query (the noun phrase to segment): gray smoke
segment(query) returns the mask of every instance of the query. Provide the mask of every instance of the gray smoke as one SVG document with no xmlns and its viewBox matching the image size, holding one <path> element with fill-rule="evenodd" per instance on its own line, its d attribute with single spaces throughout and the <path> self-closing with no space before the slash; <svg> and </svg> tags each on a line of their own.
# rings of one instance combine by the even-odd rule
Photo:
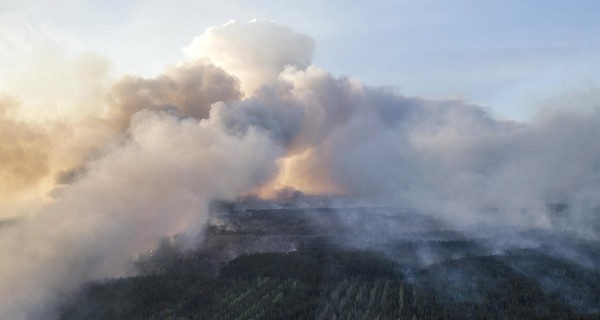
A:
<svg viewBox="0 0 600 320">
<path fill-rule="evenodd" d="M 56 296 L 88 280 L 129 274 L 132 259 L 159 243 L 160 238 L 180 233 L 199 234 L 206 222 L 208 205 L 212 199 L 232 199 L 254 193 L 266 197 L 287 194 L 342 195 L 361 203 L 405 208 L 432 215 L 453 225 L 491 224 L 533 227 L 572 232 L 591 238 L 598 237 L 600 204 L 600 112 L 592 107 L 580 112 L 564 109 L 543 110 L 528 124 L 496 119 L 484 108 L 459 101 L 443 101 L 403 96 L 388 88 L 372 87 L 346 76 L 337 77 L 311 64 L 314 42 L 308 37 L 272 23 L 254 22 L 244 24 L 232 23 L 208 30 L 185 49 L 189 59 L 150 79 L 125 75 L 103 93 L 105 113 L 97 111 L 70 121 L 36 123 L 23 121 L 0 114 L 1 132 L 12 136 L 0 149 L 0 173 L 15 182 L 0 181 L 1 190 L 33 184 L 49 188 L 45 199 L 33 197 L 29 217 L 0 231 L 0 319 L 24 319 L 53 302 Z"/>
</svg>

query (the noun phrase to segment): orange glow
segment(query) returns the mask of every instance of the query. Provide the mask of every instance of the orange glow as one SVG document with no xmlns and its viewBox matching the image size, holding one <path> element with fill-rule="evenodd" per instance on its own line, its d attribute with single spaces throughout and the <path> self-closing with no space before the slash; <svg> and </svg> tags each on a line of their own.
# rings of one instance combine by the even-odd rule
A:
<svg viewBox="0 0 600 320">
<path fill-rule="evenodd" d="M 316 162 L 314 149 L 308 149 L 303 152 L 285 157 L 278 160 L 279 171 L 274 179 L 267 184 L 260 187 L 255 193 L 261 197 L 266 199 L 270 199 L 274 198 L 279 190 L 289 188 L 300 191 L 307 195 L 342 195 L 348 193 L 345 189 L 335 184 L 327 170 L 327 168 L 323 168 L 320 164 Z"/>
</svg>

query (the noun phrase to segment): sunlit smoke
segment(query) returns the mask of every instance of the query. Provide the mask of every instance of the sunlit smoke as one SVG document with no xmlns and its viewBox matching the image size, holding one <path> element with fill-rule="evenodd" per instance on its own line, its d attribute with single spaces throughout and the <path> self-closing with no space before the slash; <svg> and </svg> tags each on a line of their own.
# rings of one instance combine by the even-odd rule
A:
<svg viewBox="0 0 600 320">
<path fill-rule="evenodd" d="M 314 195 L 344 195 L 366 203 L 407 208 L 459 224 L 485 223 L 554 229 L 596 238 L 600 226 L 596 223 L 600 205 L 600 111 L 591 107 L 579 113 L 562 109 L 541 110 L 530 124 L 495 119 L 485 108 L 460 101 L 445 101 L 403 96 L 388 88 L 373 87 L 347 76 L 336 77 L 311 62 L 315 42 L 309 37 L 273 23 L 255 21 L 248 23 L 233 22 L 207 30 L 184 49 L 187 59 L 166 69 L 164 73 L 148 79 L 130 74 L 110 82 L 110 65 L 100 58 L 63 59 L 52 68 L 63 71 L 46 79 L 52 89 L 35 91 L 39 84 L 32 83 L 6 94 L 0 101 L 0 132 L 5 139 L 0 147 L 0 216 L 27 215 L 19 223 L 0 230 L 0 319 L 23 319 L 51 304 L 56 293 L 67 292 L 86 280 L 128 274 L 131 260 L 166 236 L 184 232 L 200 234 L 206 221 L 208 204 L 214 199 L 232 199 L 253 193 L 270 198 L 280 195 L 282 190 Z"/>
</svg>

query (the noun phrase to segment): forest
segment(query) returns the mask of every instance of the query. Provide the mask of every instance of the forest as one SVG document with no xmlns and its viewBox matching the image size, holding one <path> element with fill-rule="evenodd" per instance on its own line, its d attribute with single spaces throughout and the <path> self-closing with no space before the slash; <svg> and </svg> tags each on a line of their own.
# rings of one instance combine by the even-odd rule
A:
<svg viewBox="0 0 600 320">
<path fill-rule="evenodd" d="M 556 254 L 544 244 L 534 248 L 511 248 L 499 253 L 490 253 L 482 240 L 461 238 L 442 230 L 433 237 L 433 231 L 425 232 L 429 237 L 383 240 L 376 238 L 359 241 L 370 245 L 347 245 L 344 229 L 350 225 L 336 224 L 333 231 L 315 227 L 314 221 L 297 210 L 283 211 L 264 210 L 219 218 L 221 222 L 208 228 L 202 247 L 191 250 L 178 248 L 176 239 L 166 239 L 151 255 L 140 257 L 136 263 L 139 276 L 97 281 L 85 284 L 79 291 L 63 299 L 59 320 L 88 319 L 410 319 L 600 319 L 600 273 L 595 266 L 586 266 Z M 594 243 L 573 240 L 576 247 L 593 259 L 599 258 Z M 426 250 L 434 258 L 416 263 Z M 338 218 L 328 217 L 328 223 Z"/>
</svg>

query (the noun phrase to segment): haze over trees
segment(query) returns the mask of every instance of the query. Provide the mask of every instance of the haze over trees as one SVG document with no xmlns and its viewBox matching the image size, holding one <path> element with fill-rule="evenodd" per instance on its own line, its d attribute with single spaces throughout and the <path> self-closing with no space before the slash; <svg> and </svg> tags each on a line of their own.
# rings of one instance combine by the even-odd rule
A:
<svg viewBox="0 0 600 320">
<path fill-rule="evenodd" d="M 281 209 L 230 212 L 219 216 L 219 225 L 212 225 L 201 249 L 185 250 L 178 248 L 177 241 L 165 239 L 159 249 L 139 259 L 136 264 L 143 275 L 132 277 L 87 283 L 76 293 L 64 300 L 59 319 L 69 320 L 82 319 L 466 319 L 597 319 L 600 313 L 600 274 L 595 266 L 587 267 L 540 246 L 508 249 L 492 255 L 486 239 L 460 237 L 445 230 L 429 229 L 419 235 L 410 234 L 410 238 L 387 239 L 384 246 L 376 236 L 361 234 L 353 222 L 330 225 L 321 222 L 347 218 L 370 211 L 370 220 L 379 220 L 400 231 L 403 224 L 424 220 L 419 216 L 406 215 L 403 219 L 391 219 L 384 215 L 389 209 Z M 592 242 L 576 241 L 572 251 L 600 262 L 600 255 Z M 349 243 L 346 237 L 369 237 L 360 243 Z M 523 232 L 523 236 L 541 237 L 533 230 Z M 231 261 L 227 256 L 232 250 L 238 252 Z M 549 237 L 543 243 L 562 240 Z M 262 252 L 266 249 L 286 252 Z M 423 257 L 425 250 L 430 257 Z"/>
</svg>

